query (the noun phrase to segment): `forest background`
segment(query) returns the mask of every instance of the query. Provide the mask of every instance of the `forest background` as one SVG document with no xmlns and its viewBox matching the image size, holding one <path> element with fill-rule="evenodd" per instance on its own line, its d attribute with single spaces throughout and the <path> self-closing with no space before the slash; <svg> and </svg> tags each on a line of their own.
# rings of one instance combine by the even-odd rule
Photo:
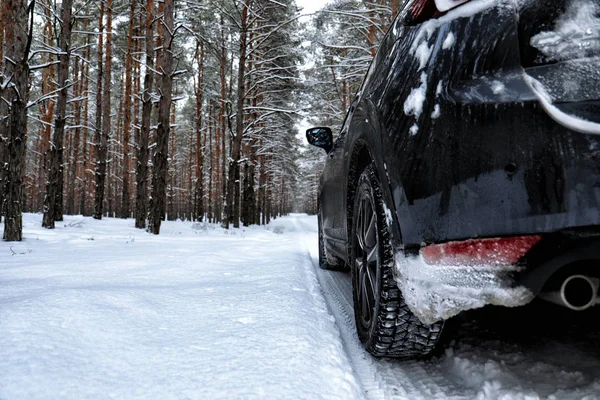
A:
<svg viewBox="0 0 600 400">
<path fill-rule="evenodd" d="M 164 218 L 220 223 L 226 228 L 269 223 L 270 219 L 294 211 L 316 213 L 318 180 L 326 154 L 304 145 L 299 126 L 313 124 L 338 129 L 376 51 L 376 47 L 398 11 L 399 0 L 333 0 L 314 15 L 306 16 L 293 0 L 0 0 L 0 189 L 0 216 L 4 222 L 4 240 L 22 240 L 22 212 L 44 212 L 43 226 L 50 229 L 67 214 L 101 217 L 135 218 L 136 227 L 157 234 Z"/>
</svg>

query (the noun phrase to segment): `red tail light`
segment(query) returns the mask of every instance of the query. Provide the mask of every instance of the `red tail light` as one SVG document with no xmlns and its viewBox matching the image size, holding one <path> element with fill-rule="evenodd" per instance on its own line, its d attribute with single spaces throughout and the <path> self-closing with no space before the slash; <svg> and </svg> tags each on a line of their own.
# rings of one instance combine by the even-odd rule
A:
<svg viewBox="0 0 600 400">
<path fill-rule="evenodd" d="M 409 11 L 410 17 L 410 22 L 413 24 L 418 24 L 426 21 L 430 19 L 435 15 L 437 11 L 434 0 L 415 0 L 411 6 Z"/>
<path fill-rule="evenodd" d="M 428 264 L 433 265 L 466 266 L 508 266 L 516 264 L 529 250 L 541 240 L 541 236 L 537 235 L 535 236 L 528 236 L 504 238 L 481 239 L 477 239 L 458 242 L 451 242 L 428 246 L 421 249 L 421 253 L 424 259 Z"/>
<path fill-rule="evenodd" d="M 415 0 L 412 4 L 409 11 L 410 15 L 409 20 L 411 24 L 417 24 L 422 23 L 432 18 L 436 17 L 456 7 L 471 0 Z"/>
</svg>

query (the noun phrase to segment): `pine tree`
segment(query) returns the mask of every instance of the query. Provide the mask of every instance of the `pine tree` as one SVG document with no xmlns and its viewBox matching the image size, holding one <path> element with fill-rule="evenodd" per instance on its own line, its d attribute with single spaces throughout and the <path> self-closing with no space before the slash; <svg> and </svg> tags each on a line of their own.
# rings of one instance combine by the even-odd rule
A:
<svg viewBox="0 0 600 400">
<path fill-rule="evenodd" d="M 7 241 L 22 241 L 23 186 L 27 124 L 27 107 L 29 91 L 29 77 L 30 71 L 28 61 L 32 38 L 33 10 L 35 3 L 28 4 L 27 0 L 3 0 L 1 17 L 4 22 L 4 40 L 6 48 L 6 56 L 10 61 L 5 62 L 2 83 L 2 97 L 11 106 L 2 108 L 3 127 L 0 134 L 6 134 L 7 140 L 5 158 L 7 166 L 5 173 L 5 188 L 4 209 L 5 215 L 4 234 L 3 238 Z"/>
<path fill-rule="evenodd" d="M 64 150 L 63 146 L 67 116 L 67 106 L 69 69 L 71 48 L 72 12 L 73 0 L 63 0 L 62 5 L 60 24 L 61 24 L 61 31 L 58 44 L 60 49 L 58 75 L 58 85 L 59 89 L 57 103 L 53 137 L 50 151 L 49 170 L 49 174 L 46 186 L 46 194 L 44 204 L 43 228 L 54 229 L 55 225 L 55 221 L 63 221 L 63 204 Z"/>
<path fill-rule="evenodd" d="M 97 149 L 95 179 L 96 177 L 95 197 L 94 218 L 101 219 L 104 211 L 104 198 L 107 170 L 108 144 L 108 140 L 111 130 L 111 96 L 112 74 L 112 36 L 113 12 L 112 8 L 113 4 L 113 0 L 106 0 L 106 5 L 102 3 L 107 19 L 105 33 L 106 31 L 105 61 L 102 76 L 103 92 L 101 102 L 98 106 L 97 110 L 101 111 L 101 126 L 96 126 L 97 137 L 96 140 L 96 148 Z M 99 50 L 99 57 L 103 52 Z M 99 48 L 102 43 L 99 40 Z M 102 59 L 98 61 L 102 64 Z"/>
<path fill-rule="evenodd" d="M 146 70 L 144 80 L 144 90 L 142 96 L 142 114 L 141 125 L 137 142 L 137 156 L 136 179 L 137 184 L 136 201 L 136 228 L 143 229 L 146 227 L 147 210 L 148 204 L 147 200 L 148 192 L 148 150 L 152 109 L 152 102 L 154 58 L 154 0 L 147 0 L 146 5 L 145 36 Z"/>
<path fill-rule="evenodd" d="M 166 183 L 168 164 L 168 147 L 171 128 L 171 113 L 173 82 L 174 62 L 172 49 L 174 28 L 174 0 L 164 0 L 162 13 L 163 35 L 160 66 L 161 72 L 160 100 L 158 114 L 158 125 L 156 135 L 156 145 L 154 151 L 153 164 L 152 193 L 148 223 L 148 232 L 159 235 L 161 223 L 165 210 Z"/>
</svg>

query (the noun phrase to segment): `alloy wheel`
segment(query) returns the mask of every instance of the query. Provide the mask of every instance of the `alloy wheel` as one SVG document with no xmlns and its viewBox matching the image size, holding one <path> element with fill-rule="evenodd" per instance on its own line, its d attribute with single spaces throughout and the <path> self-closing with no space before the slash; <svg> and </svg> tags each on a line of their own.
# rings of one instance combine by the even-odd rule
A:
<svg viewBox="0 0 600 400">
<path fill-rule="evenodd" d="M 355 260 L 358 309 L 359 319 L 364 328 L 369 329 L 376 315 L 376 299 L 378 295 L 377 284 L 379 279 L 378 274 L 379 248 L 377 226 L 377 218 L 373 199 L 370 192 L 366 191 L 361 195 L 355 228 L 356 241 L 355 252 Z"/>
</svg>

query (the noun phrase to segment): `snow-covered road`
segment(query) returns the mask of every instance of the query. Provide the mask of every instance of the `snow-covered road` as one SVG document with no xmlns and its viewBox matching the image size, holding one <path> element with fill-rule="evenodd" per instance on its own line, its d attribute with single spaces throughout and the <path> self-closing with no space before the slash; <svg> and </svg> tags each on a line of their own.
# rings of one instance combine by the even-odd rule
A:
<svg viewBox="0 0 600 400">
<path fill-rule="evenodd" d="M 455 323 L 456 338 L 444 355 L 424 363 L 374 359 L 363 351 L 355 337 L 349 275 L 317 269 L 316 218 L 298 214 L 274 221 L 270 226 L 227 231 L 212 225 L 167 221 L 158 237 L 134 229 L 132 220 L 107 219 L 99 221 L 81 217 L 69 217 L 52 232 L 40 228 L 41 215 L 25 215 L 25 242 L 14 244 L 0 242 L 0 399 L 312 399 L 600 399 L 600 314 L 597 310 L 561 321 L 562 310 L 540 304 L 518 313 L 471 313 Z"/>
</svg>

